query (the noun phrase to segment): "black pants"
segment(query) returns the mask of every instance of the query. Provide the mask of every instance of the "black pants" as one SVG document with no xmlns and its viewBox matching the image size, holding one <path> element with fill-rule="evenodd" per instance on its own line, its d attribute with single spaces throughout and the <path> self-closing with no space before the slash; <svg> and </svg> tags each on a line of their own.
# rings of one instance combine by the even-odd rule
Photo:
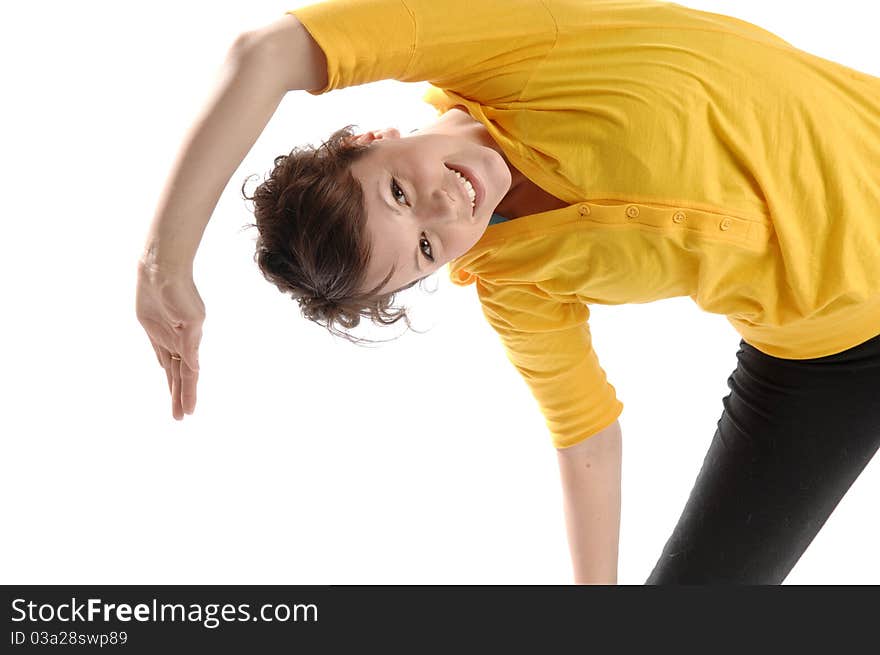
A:
<svg viewBox="0 0 880 655">
<path fill-rule="evenodd" d="M 724 410 L 684 510 L 646 584 L 778 584 L 783 581 L 880 446 L 880 335 L 841 353 L 815 359 L 790 360 L 771 357 L 741 340 L 737 366 L 726 382 L 732 391 L 723 400 Z"/>
</svg>

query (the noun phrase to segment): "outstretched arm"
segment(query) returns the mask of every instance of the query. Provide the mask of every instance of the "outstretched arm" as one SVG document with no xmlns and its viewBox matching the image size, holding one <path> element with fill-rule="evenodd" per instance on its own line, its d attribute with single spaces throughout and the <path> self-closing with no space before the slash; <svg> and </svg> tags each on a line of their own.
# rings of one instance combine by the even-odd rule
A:
<svg viewBox="0 0 880 655">
<path fill-rule="evenodd" d="M 277 66 L 279 53 L 278 29 L 270 29 L 244 33 L 230 46 L 219 80 L 204 107 L 183 139 L 158 202 L 137 267 L 136 313 L 149 338 L 160 365 L 165 370 L 172 399 L 172 415 L 179 420 L 194 410 L 199 366 L 198 353 L 205 311 L 192 277 L 194 258 L 206 226 L 226 185 L 275 112 L 286 93 L 293 88 L 310 89 L 321 80 L 314 67 L 320 63 L 303 29 L 293 16 L 287 15 L 281 24 L 293 32 L 281 32 L 292 39 L 284 52 L 294 58 L 293 65 Z M 297 60 L 303 62 L 300 75 L 294 74 Z"/>
<path fill-rule="evenodd" d="M 617 584 L 617 575 L 621 505 L 621 482 L 622 440 L 619 420 L 606 428 L 569 448 L 557 448 L 563 492 L 568 539 L 576 584 Z"/>
</svg>

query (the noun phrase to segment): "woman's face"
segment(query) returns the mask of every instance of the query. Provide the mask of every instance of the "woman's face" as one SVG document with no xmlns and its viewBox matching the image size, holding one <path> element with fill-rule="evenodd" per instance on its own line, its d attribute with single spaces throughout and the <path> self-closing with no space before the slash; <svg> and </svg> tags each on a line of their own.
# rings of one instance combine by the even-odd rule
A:
<svg viewBox="0 0 880 655">
<path fill-rule="evenodd" d="M 397 269 L 379 293 L 385 293 L 399 289 L 420 278 L 426 277 L 448 262 L 468 251 L 484 234 L 494 210 L 510 190 L 512 178 L 508 164 L 498 150 L 482 143 L 471 132 L 445 133 L 428 128 L 402 138 L 394 127 L 357 136 L 356 141 L 370 145 L 370 150 L 351 166 L 351 172 L 361 183 L 365 201 L 367 232 L 372 244 L 372 254 L 362 290 L 368 290 L 380 283 L 395 264 Z M 467 169 L 476 180 L 471 181 L 482 188 L 473 212 L 466 190 L 450 167 Z"/>
</svg>

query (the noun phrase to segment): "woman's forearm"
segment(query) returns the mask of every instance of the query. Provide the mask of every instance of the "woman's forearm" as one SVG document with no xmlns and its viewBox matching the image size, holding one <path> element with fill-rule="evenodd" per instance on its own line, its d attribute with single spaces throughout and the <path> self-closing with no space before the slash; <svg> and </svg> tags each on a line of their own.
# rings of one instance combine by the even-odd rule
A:
<svg viewBox="0 0 880 655">
<path fill-rule="evenodd" d="M 569 448 L 557 450 L 562 484 L 567 533 L 576 584 L 617 584 L 617 578 L 621 505 L 622 436 L 619 424 L 616 420 L 610 427 Z"/>
<path fill-rule="evenodd" d="M 141 259 L 142 263 L 161 266 L 167 269 L 188 269 L 191 274 L 193 261 L 206 226 L 226 185 L 277 109 L 287 90 L 279 77 L 271 74 L 271 64 L 262 52 L 248 47 L 247 35 L 242 35 L 229 50 L 218 81 L 204 107 L 184 137 L 157 205 Z"/>
</svg>

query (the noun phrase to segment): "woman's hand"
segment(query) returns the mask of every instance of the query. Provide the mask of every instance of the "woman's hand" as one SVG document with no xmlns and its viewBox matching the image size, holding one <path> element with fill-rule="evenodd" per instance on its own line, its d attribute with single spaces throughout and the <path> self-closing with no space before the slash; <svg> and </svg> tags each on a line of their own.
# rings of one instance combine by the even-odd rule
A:
<svg viewBox="0 0 880 655">
<path fill-rule="evenodd" d="M 182 420 L 184 412 L 192 414 L 196 403 L 196 389 L 199 368 L 198 353 L 205 313 L 204 304 L 197 290 L 190 272 L 171 271 L 141 259 L 138 265 L 136 299 L 136 315 L 147 334 L 160 364 L 165 370 L 172 401 L 172 414 L 175 419 Z M 172 354 L 179 355 L 180 359 L 172 358 Z"/>
</svg>

